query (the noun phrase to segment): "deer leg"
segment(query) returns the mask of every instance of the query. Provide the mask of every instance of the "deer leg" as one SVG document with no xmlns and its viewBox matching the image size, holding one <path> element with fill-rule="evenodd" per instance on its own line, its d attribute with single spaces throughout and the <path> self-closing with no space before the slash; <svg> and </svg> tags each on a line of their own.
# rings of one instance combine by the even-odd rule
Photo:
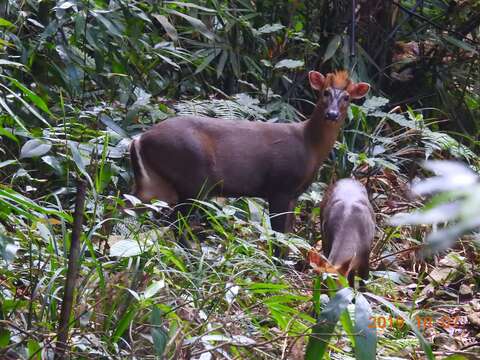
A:
<svg viewBox="0 0 480 360">
<path fill-rule="evenodd" d="M 280 196 L 276 196 L 269 198 L 269 206 L 271 226 L 274 231 L 285 233 L 292 231 L 294 217 L 293 215 L 293 211 L 296 201 L 296 199 L 289 196 L 282 195 Z M 288 254 L 287 250 L 283 251 L 277 246 L 275 249 L 275 256 L 277 257 L 281 256 L 282 257 Z"/>
<path fill-rule="evenodd" d="M 194 210 L 191 203 L 187 202 L 180 202 L 173 210 L 168 217 L 168 221 L 170 225 L 172 225 L 176 234 L 176 237 L 180 245 L 186 249 L 193 249 L 192 242 L 188 238 L 188 231 L 189 233 L 188 225 L 189 227 L 191 222 L 190 220 L 194 214 Z"/>
<path fill-rule="evenodd" d="M 296 201 L 296 200 L 289 197 L 280 196 L 282 197 L 273 197 L 269 199 L 269 208 L 271 220 L 271 225 L 273 230 L 284 233 L 289 232 L 292 230 L 294 216 L 293 215 L 293 211 Z"/>
<path fill-rule="evenodd" d="M 361 292 L 365 292 L 366 290 L 366 286 L 365 281 L 368 280 L 369 276 L 369 272 L 368 261 L 366 265 L 361 267 L 360 268 L 358 272 L 358 276 L 361 277 L 359 289 Z"/>
<path fill-rule="evenodd" d="M 164 201 L 170 205 L 174 205 L 178 203 L 179 197 L 177 192 L 173 186 L 166 180 L 160 176 L 152 176 L 150 177 L 142 178 L 135 184 L 134 195 L 140 199 L 144 202 L 149 202 L 154 199 Z"/>
</svg>

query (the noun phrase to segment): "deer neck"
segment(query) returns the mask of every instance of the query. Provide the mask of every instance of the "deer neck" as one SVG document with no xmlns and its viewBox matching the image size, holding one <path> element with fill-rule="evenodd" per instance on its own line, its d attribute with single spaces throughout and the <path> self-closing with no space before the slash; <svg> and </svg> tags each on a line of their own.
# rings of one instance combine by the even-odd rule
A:
<svg viewBox="0 0 480 360">
<path fill-rule="evenodd" d="M 328 156 L 335 143 L 344 122 L 344 116 L 337 121 L 329 121 L 324 118 L 324 108 L 320 102 L 316 106 L 313 113 L 310 118 L 310 119 L 305 122 L 304 133 L 305 139 L 308 147 L 311 149 L 316 166 L 319 166 Z"/>
</svg>

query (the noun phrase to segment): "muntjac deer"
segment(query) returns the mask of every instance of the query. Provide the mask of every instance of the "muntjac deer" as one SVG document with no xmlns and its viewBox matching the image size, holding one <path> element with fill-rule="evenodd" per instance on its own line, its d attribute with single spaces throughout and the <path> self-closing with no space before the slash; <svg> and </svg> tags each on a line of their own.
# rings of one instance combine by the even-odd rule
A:
<svg viewBox="0 0 480 360">
<path fill-rule="evenodd" d="M 322 248 L 330 266 L 347 278 L 351 287 L 353 287 L 355 274 L 367 280 L 369 273 L 369 255 L 375 232 L 375 222 L 374 213 L 365 188 L 360 182 L 350 179 L 342 179 L 328 188 L 320 206 L 321 214 Z"/>
<path fill-rule="evenodd" d="M 177 204 L 204 194 L 207 189 L 209 197 L 219 195 L 229 197 L 248 196 L 265 198 L 269 203 L 270 215 L 276 214 L 271 220 L 272 229 L 281 232 L 289 232 L 292 226 L 292 212 L 297 198 L 312 182 L 318 169 L 327 157 L 335 142 L 345 119 L 350 100 L 364 97 L 370 89 L 369 83 L 353 83 L 345 70 L 325 75 L 315 71 L 309 71 L 310 86 L 321 93 L 310 120 L 299 123 L 273 123 L 226 120 L 195 116 L 181 116 L 168 119 L 154 126 L 130 143 L 130 153 L 135 183 L 133 194 L 145 202 L 155 199 L 162 200 L 170 204 Z"/>
</svg>

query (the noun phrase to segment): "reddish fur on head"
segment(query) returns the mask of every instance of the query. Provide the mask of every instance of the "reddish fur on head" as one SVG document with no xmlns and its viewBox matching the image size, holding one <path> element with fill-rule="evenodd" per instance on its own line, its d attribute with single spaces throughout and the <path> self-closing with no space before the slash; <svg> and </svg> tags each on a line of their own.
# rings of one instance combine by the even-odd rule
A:
<svg viewBox="0 0 480 360">
<path fill-rule="evenodd" d="M 337 89 L 346 89 L 348 85 L 352 82 L 349 78 L 349 73 L 345 70 L 340 70 L 333 73 L 327 74 L 327 78 L 326 87 L 333 87 Z"/>
</svg>

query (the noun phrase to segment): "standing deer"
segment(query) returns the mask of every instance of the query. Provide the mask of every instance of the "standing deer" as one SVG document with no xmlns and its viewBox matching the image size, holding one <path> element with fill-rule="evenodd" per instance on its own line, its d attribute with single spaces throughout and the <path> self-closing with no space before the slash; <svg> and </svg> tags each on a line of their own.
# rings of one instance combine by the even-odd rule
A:
<svg viewBox="0 0 480 360">
<path fill-rule="evenodd" d="M 355 274 L 367 280 L 369 273 L 369 255 L 375 232 L 375 220 L 374 213 L 365 188 L 360 182 L 350 179 L 342 179 L 328 188 L 324 196 L 320 207 L 321 213 L 322 247 L 324 253 L 327 258 L 329 266 L 333 267 L 334 271 L 339 273 L 347 278 L 351 287 L 354 287 Z"/>
<path fill-rule="evenodd" d="M 305 122 L 288 124 L 241 121 L 233 121 L 195 116 L 181 116 L 168 119 L 154 126 L 131 143 L 130 152 L 135 184 L 133 194 L 145 202 L 155 199 L 162 200 L 170 204 L 177 204 L 198 196 L 205 189 L 209 190 L 208 195 L 232 197 L 247 196 L 265 198 L 269 203 L 270 216 L 276 214 L 271 220 L 272 229 L 279 232 L 291 231 L 293 217 L 292 212 L 297 198 L 312 182 L 319 168 L 330 152 L 344 122 L 351 99 L 359 99 L 366 95 L 370 87 L 367 83 L 353 83 L 345 70 L 323 75 L 316 71 L 309 71 L 309 80 L 311 87 L 319 92 L 319 98 L 311 118 Z"/>
</svg>

